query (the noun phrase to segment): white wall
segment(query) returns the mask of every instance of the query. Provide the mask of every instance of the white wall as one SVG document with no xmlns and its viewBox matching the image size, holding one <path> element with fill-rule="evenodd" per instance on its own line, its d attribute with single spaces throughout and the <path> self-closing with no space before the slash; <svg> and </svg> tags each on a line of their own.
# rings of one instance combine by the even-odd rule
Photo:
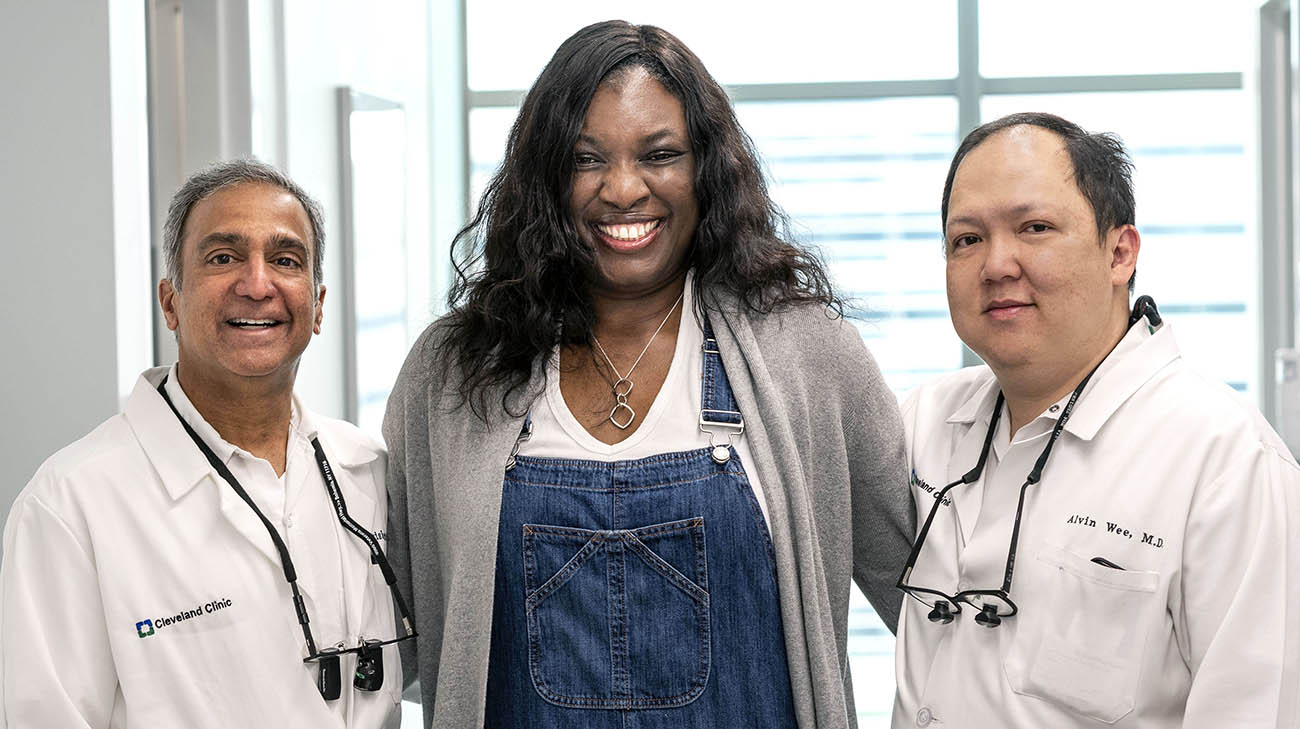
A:
<svg viewBox="0 0 1300 729">
<path fill-rule="evenodd" d="M 0 210 L 4 264 L 0 269 L 0 343 L 0 404 L 4 414 L 0 444 L 0 517 L 43 459 L 117 411 L 136 374 L 152 362 L 147 314 L 152 296 L 149 258 L 144 29 L 144 5 L 134 0 L 46 0 L 30 3 L 6 2 L 0 10 L 0 88 L 6 93 L 0 114 Z"/>
<path fill-rule="evenodd" d="M 117 411 L 139 372 L 156 360 L 151 337 L 157 275 L 150 260 L 150 243 L 162 221 L 150 219 L 149 134 L 146 7 L 153 8 L 180 59 L 166 59 L 153 81 L 167 89 L 154 132 L 157 203 L 163 207 L 183 176 L 214 159 L 251 152 L 280 165 L 324 205 L 327 219 L 326 283 L 329 288 L 322 334 L 309 346 L 300 369 L 298 388 L 316 411 L 339 417 L 344 410 L 339 210 L 340 170 L 336 91 L 342 85 L 403 103 L 407 117 L 408 181 L 407 219 L 408 261 L 393 262 L 393 275 L 408 277 L 412 335 L 432 318 L 434 296 L 445 286 L 444 242 L 433 241 L 430 153 L 430 11 L 443 2 L 400 0 L 372 5 L 340 0 L 229 0 L 173 3 L 159 0 L 44 0 L 0 3 L 0 86 L 7 96 L 0 108 L 0 248 L 5 254 L 0 283 L 0 406 L 5 416 L 0 435 L 0 518 L 43 460 Z M 163 340 L 156 359 L 170 363 L 175 347 Z M 459 160 L 445 160 L 454 172 L 439 179 L 454 179 L 464 167 Z M 172 6 L 183 8 L 187 22 L 176 23 Z"/>
<path fill-rule="evenodd" d="M 395 0 L 383 3 L 360 4 L 346 0 L 284 0 L 285 122 L 287 126 L 285 164 L 288 173 L 323 204 L 326 212 L 325 281 L 327 292 L 322 332 L 310 345 L 299 369 L 298 390 L 314 410 L 339 417 L 344 412 L 342 298 L 339 132 L 336 90 L 341 86 L 401 103 L 406 112 L 408 173 L 407 225 L 408 261 L 393 261 L 393 277 L 407 277 L 413 329 L 430 321 L 431 272 L 430 240 L 429 69 L 428 3 L 423 0 Z"/>
</svg>

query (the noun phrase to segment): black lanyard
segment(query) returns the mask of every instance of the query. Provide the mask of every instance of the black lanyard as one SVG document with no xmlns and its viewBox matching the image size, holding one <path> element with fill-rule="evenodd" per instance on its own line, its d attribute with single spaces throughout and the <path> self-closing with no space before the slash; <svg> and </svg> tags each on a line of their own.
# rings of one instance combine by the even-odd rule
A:
<svg viewBox="0 0 1300 729">
<path fill-rule="evenodd" d="M 1020 489 L 1012 530 L 1003 580 L 1000 588 L 963 590 L 955 594 L 949 594 L 937 589 L 909 584 L 911 574 L 932 524 L 947 493 L 955 487 L 976 482 L 982 475 L 999 422 L 1005 400 L 1003 392 L 999 390 L 977 463 L 972 469 L 934 494 L 934 503 L 922 525 L 896 586 L 910 596 L 933 609 L 927 616 L 934 623 L 949 624 L 961 610 L 961 604 L 966 603 L 977 609 L 976 622 L 987 627 L 997 627 L 1003 619 L 1017 614 L 1018 608 L 1010 595 L 1024 504 L 1028 488 L 1039 482 L 1053 448 L 1071 415 L 1082 392 L 1102 363 L 1098 362 L 1076 386 L 1052 429 L 1050 437 Z M 1129 329 L 1145 315 L 1154 327 L 1162 323 L 1152 297 L 1143 295 L 1136 300 L 1129 322 Z"/>
<path fill-rule="evenodd" d="M 309 617 L 297 583 L 296 571 L 287 547 L 277 531 L 233 474 L 180 414 L 164 388 L 168 378 L 164 376 L 157 389 L 185 430 L 212 466 L 256 515 L 267 531 L 279 555 L 285 578 L 291 589 L 296 614 L 303 631 L 309 656 L 318 654 L 309 625 Z M 311 441 L 319 469 L 337 516 L 342 526 L 366 544 L 371 554 L 371 562 L 378 565 L 401 613 L 403 624 L 409 637 L 415 634 L 409 611 L 405 602 L 396 587 L 396 577 L 375 536 L 351 518 L 334 474 L 317 437 Z"/>
</svg>

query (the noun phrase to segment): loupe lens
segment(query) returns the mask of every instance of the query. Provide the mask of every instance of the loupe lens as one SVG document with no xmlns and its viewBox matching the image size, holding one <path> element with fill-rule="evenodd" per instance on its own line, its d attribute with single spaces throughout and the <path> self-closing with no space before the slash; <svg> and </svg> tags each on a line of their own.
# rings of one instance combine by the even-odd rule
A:
<svg viewBox="0 0 1300 729">
<path fill-rule="evenodd" d="M 1017 611 L 1013 603 L 1008 599 L 997 594 L 989 593 L 985 594 L 974 593 L 958 595 L 958 599 L 974 608 L 978 612 L 987 611 L 999 617 L 1008 617 L 1014 615 Z"/>
<path fill-rule="evenodd" d="M 328 701 L 337 700 L 341 694 L 341 672 L 339 654 L 327 654 L 322 656 L 316 661 L 319 667 L 319 673 L 317 683 L 318 688 L 323 698 Z"/>
<path fill-rule="evenodd" d="M 360 690 L 373 692 L 378 690 L 382 687 L 384 677 L 382 648 L 381 641 L 375 640 L 366 640 L 359 651 L 354 680 L 354 687 Z"/>
</svg>

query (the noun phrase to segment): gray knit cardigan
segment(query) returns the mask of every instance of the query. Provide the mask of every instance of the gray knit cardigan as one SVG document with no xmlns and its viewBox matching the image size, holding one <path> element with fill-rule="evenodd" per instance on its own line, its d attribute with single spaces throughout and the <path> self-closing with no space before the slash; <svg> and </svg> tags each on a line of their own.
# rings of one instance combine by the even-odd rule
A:
<svg viewBox="0 0 1300 729">
<path fill-rule="evenodd" d="M 903 435 L 897 403 L 853 325 L 814 306 L 802 306 L 763 316 L 748 312 L 729 297 L 713 296 L 709 310 L 721 353 L 762 483 L 774 548 L 787 654 L 799 729 L 846 729 L 856 725 L 846 648 L 850 579 L 856 581 L 892 631 L 896 626 L 902 595 L 894 586 L 908 550 L 915 522 L 905 468 Z M 401 643 L 405 676 L 420 680 L 425 726 L 464 729 L 483 726 L 493 599 L 498 521 L 504 468 L 523 421 L 504 412 L 498 395 L 487 402 L 498 410 L 485 423 L 459 402 L 454 384 L 439 379 L 441 322 L 433 323 L 412 348 L 389 399 L 383 432 L 389 449 L 389 553 L 403 595 L 412 597 L 419 639 Z M 541 367 L 537 367 L 527 392 L 542 392 Z"/>
</svg>

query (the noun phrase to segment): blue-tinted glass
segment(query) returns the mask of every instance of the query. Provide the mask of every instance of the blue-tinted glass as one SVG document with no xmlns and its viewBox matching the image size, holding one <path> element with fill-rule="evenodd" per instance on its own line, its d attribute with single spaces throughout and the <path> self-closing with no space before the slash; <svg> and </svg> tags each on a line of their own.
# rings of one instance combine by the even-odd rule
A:
<svg viewBox="0 0 1300 729">
<path fill-rule="evenodd" d="M 1032 0 L 979 0 L 980 73 L 987 77 L 1024 77 L 1174 73 L 1243 72 L 1253 64 L 1253 27 L 1260 2 L 1189 2 L 1185 0 L 1091 0 L 1086 4 Z"/>
<path fill-rule="evenodd" d="M 938 210 L 946 168 L 956 144 L 956 102 L 947 97 L 845 101 L 744 103 L 737 106 L 738 115 L 754 141 L 769 171 L 772 195 L 793 219 L 797 236 L 821 248 L 841 293 L 851 297 L 857 324 L 892 388 L 899 392 L 961 365 L 961 348 L 948 319 Z"/>
<path fill-rule="evenodd" d="M 961 365 L 961 347 L 948 319 L 938 210 L 947 166 L 957 143 L 957 105 L 952 98 L 894 98 L 881 100 L 748 103 L 737 105 L 738 116 L 753 140 L 767 168 L 773 197 L 791 217 L 797 236 L 821 248 L 841 293 L 852 298 L 856 322 L 891 387 L 899 392 Z M 848 651 L 859 724 L 863 729 L 888 728 L 894 697 L 894 638 L 855 586 L 850 604 Z"/>
<path fill-rule="evenodd" d="M 517 107 L 479 107 L 470 110 L 469 139 L 470 167 L 468 200 L 471 204 L 471 210 L 476 210 L 482 192 L 490 178 L 496 171 L 502 160 L 509 131 L 518 113 Z"/>
</svg>

